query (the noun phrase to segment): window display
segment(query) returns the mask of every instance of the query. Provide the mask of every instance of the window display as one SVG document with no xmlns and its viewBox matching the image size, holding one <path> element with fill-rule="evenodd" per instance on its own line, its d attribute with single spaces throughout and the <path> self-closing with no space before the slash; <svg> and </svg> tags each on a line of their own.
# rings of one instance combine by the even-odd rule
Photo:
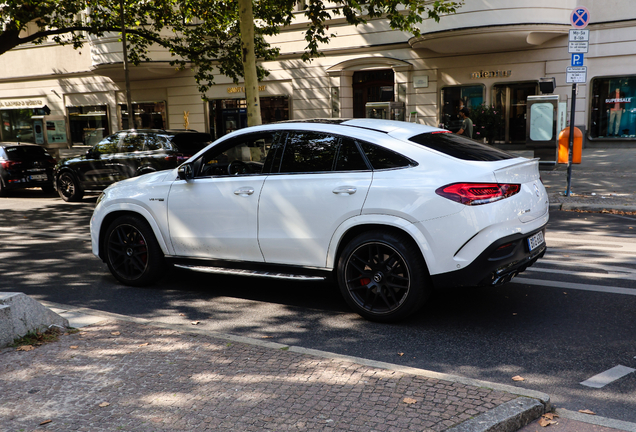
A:
<svg viewBox="0 0 636 432">
<path fill-rule="evenodd" d="M 135 117 L 135 123 L 136 129 L 166 129 L 166 111 L 165 102 L 161 101 L 162 102 L 152 102 L 132 103 Z M 121 123 L 121 129 L 127 129 L 132 128 L 132 124 L 129 125 L 128 116 L 128 109 L 126 104 L 119 104 Z"/>
<path fill-rule="evenodd" d="M 460 118 L 459 113 L 462 108 L 466 107 L 470 110 L 474 107 L 481 105 L 484 100 L 484 85 L 477 85 L 475 86 L 460 86 L 446 87 L 442 89 L 441 94 L 442 111 L 441 120 L 444 128 L 456 132 L 461 128 L 463 120 Z"/>
<path fill-rule="evenodd" d="M 73 143 L 90 146 L 94 145 L 110 134 L 106 104 L 99 106 L 87 106 L 67 107 L 69 117 L 71 138 Z"/>
<path fill-rule="evenodd" d="M 636 138 L 636 97 L 636 76 L 628 77 L 598 78 L 592 79 L 592 100 L 590 130 L 590 138 Z"/>
</svg>

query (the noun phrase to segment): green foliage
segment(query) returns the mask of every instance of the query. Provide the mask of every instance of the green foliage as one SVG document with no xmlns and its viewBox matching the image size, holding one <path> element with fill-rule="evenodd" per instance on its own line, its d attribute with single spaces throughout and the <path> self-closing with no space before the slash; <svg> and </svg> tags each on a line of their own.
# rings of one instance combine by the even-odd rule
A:
<svg viewBox="0 0 636 432">
<path fill-rule="evenodd" d="M 237 0 L 5 0 L 0 5 L 0 22 L 5 24 L 0 34 L 0 54 L 23 43 L 41 43 L 50 39 L 59 44 L 71 44 L 76 48 L 81 48 L 89 35 L 102 36 L 108 32 L 121 32 L 122 1 L 124 6 L 124 20 L 127 34 L 129 59 L 133 65 L 149 60 L 148 49 L 154 42 L 168 49 L 174 57 L 173 65 L 180 68 L 192 67 L 200 92 L 205 93 L 214 82 L 215 75 L 220 73 L 238 82 L 243 75 L 243 55 L 240 36 Z M 425 17 L 438 21 L 441 15 L 454 13 L 465 0 L 258 0 L 253 3 L 255 22 L 255 53 L 260 62 L 274 59 L 279 55 L 279 48 L 270 46 L 264 37 L 278 34 L 283 27 L 293 24 L 295 20 L 307 21 L 304 33 L 306 44 L 302 57 L 306 62 L 320 55 L 320 47 L 335 36 L 328 31 L 333 20 L 342 19 L 351 25 L 361 25 L 375 19 L 387 19 L 391 28 L 406 31 L 418 37 Z M 30 35 L 22 33 L 28 25 L 37 27 Z M 268 72 L 258 65 L 258 75 L 261 80 Z M 303 12 L 298 12 L 298 5 L 305 5 Z"/>
<path fill-rule="evenodd" d="M 492 143 L 496 140 L 501 139 L 500 135 L 504 127 L 504 121 L 503 112 L 490 105 L 484 103 L 470 109 L 470 117 L 473 122 L 473 138 L 479 140 L 486 138 L 488 143 Z"/>
</svg>

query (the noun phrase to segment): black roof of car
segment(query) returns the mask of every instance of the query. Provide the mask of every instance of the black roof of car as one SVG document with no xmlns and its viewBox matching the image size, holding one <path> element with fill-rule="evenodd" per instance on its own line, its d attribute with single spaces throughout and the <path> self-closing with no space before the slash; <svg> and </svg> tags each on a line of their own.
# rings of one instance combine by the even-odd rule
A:
<svg viewBox="0 0 636 432">
<path fill-rule="evenodd" d="M 40 145 L 32 143 L 18 142 L 0 142 L 0 146 L 4 147 L 11 146 L 34 146 L 41 147 Z"/>
<path fill-rule="evenodd" d="M 167 134 L 172 135 L 184 133 L 202 133 L 195 130 L 189 129 L 128 129 L 124 130 L 120 130 L 115 133 L 128 132 L 137 132 L 148 133 Z"/>
</svg>

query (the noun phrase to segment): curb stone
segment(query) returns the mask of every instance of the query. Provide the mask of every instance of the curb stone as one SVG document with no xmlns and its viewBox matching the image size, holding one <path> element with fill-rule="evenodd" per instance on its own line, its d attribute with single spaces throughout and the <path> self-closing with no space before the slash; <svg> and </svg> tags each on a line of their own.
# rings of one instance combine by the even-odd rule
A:
<svg viewBox="0 0 636 432">
<path fill-rule="evenodd" d="M 346 362 L 413 375 L 510 393 L 519 397 L 475 417 L 447 430 L 449 432 L 513 432 L 538 418 L 543 414 L 551 410 L 550 396 L 545 393 L 513 386 L 479 380 L 384 362 L 344 355 L 313 349 L 283 344 L 212 331 L 193 328 L 180 324 L 163 323 L 150 320 L 85 308 L 77 308 L 72 306 L 48 302 L 42 302 L 45 306 L 56 309 L 60 315 L 64 316 L 68 315 L 80 320 L 82 326 L 95 324 L 109 318 L 138 323 L 144 325 L 169 329 L 186 333 L 206 335 L 230 341 L 237 342 L 270 349 L 281 349 L 303 355 L 307 355 Z"/>
<path fill-rule="evenodd" d="M 515 431 L 535 420 L 545 412 L 543 404 L 536 400 L 524 397 L 507 402 L 491 410 L 448 430 L 447 432 L 504 432 Z"/>
</svg>

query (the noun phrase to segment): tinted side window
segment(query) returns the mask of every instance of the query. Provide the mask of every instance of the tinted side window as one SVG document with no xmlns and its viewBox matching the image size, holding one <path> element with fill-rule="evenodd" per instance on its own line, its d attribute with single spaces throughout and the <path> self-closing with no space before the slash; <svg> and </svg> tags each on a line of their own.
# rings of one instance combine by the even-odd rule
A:
<svg viewBox="0 0 636 432">
<path fill-rule="evenodd" d="M 359 143 L 364 153 L 374 169 L 387 169 L 405 167 L 416 165 L 411 160 L 399 154 L 385 148 L 367 143 Z"/>
<path fill-rule="evenodd" d="M 335 167 L 335 171 L 352 171 L 369 170 L 370 168 L 366 163 L 355 141 L 349 138 L 343 138 L 339 148 Z"/>
<path fill-rule="evenodd" d="M 120 134 L 115 134 L 105 138 L 96 145 L 93 149 L 93 153 L 106 154 L 117 153 L 118 146 L 120 139 Z"/>
<path fill-rule="evenodd" d="M 263 168 L 272 147 L 272 143 L 276 140 L 277 134 L 273 132 L 264 132 L 245 135 L 232 139 L 210 149 L 197 161 L 200 167 L 194 167 L 199 176 L 204 177 L 223 175 L 260 174 L 266 172 Z"/>
<path fill-rule="evenodd" d="M 489 145 L 483 144 L 460 135 L 449 133 L 424 133 L 410 138 L 411 141 L 453 157 L 464 160 L 475 161 L 495 161 L 515 158 L 516 156 L 498 149 Z"/>
<path fill-rule="evenodd" d="M 129 133 L 124 138 L 120 146 L 120 151 L 125 153 L 129 152 L 142 151 L 144 146 L 145 134 Z"/>
<path fill-rule="evenodd" d="M 315 172 L 321 172 L 332 171 L 338 147 L 339 138 L 328 134 L 312 132 L 297 132 L 289 134 L 285 147 L 280 168 L 280 173 Z"/>
<path fill-rule="evenodd" d="M 156 150 L 160 150 L 166 147 L 166 139 L 158 135 L 152 134 L 147 134 L 145 141 L 144 150 L 149 151 Z"/>
</svg>

